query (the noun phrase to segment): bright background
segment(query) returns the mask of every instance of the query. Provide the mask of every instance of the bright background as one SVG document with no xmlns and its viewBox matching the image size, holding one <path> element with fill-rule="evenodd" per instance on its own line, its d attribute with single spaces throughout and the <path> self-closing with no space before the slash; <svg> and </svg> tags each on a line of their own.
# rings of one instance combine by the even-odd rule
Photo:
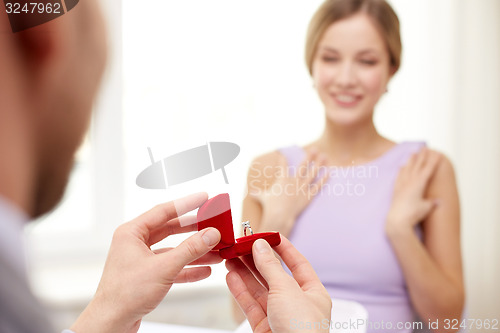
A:
<svg viewBox="0 0 500 333">
<path fill-rule="evenodd" d="M 101 0 L 109 25 L 111 55 L 107 74 L 96 108 L 94 123 L 78 157 L 65 200 L 57 211 L 27 228 L 27 242 L 30 249 L 31 273 L 34 289 L 51 308 L 61 328 L 68 326 L 91 297 L 97 285 L 113 231 L 117 226 L 159 203 L 197 191 L 206 191 L 212 196 L 226 191 L 231 194 L 234 223 L 239 222 L 246 174 L 251 158 L 289 144 L 304 144 L 318 138 L 323 126 L 323 111 L 303 61 L 305 33 L 309 20 L 321 1 L 259 0 L 250 1 L 232 0 Z M 500 2 L 496 0 L 391 0 L 400 19 L 403 44 L 402 66 L 376 110 L 376 125 L 381 133 L 394 140 L 426 140 L 430 146 L 446 153 L 455 164 L 462 205 L 462 235 L 469 318 L 500 318 L 500 204 L 500 59 Z M 160 191 L 144 190 L 134 185 L 137 174 L 150 164 L 147 147 L 151 147 L 156 160 L 211 141 L 231 141 L 242 147 L 239 157 L 226 167 L 230 185 L 225 184 L 220 172 Z M 176 286 L 163 305 L 148 318 L 153 320 L 209 327 L 234 328 L 229 312 L 229 298 L 224 283 L 225 268 L 220 264 L 208 280 L 191 286 Z M 173 237 L 169 244 L 177 244 L 183 237 Z"/>
</svg>

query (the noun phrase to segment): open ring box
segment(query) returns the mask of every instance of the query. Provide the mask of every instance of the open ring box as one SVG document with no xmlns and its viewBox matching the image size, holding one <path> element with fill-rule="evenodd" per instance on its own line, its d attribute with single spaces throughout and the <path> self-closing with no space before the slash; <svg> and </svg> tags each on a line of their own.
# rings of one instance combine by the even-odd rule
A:
<svg viewBox="0 0 500 333">
<path fill-rule="evenodd" d="M 199 209 L 197 215 L 197 225 L 199 231 L 208 227 L 213 227 L 219 230 L 221 236 L 221 240 L 213 250 L 219 250 L 220 256 L 225 259 L 230 259 L 252 253 L 252 246 L 256 239 L 264 239 L 273 247 L 279 245 L 281 241 L 279 232 L 269 232 L 257 233 L 239 238 L 235 240 L 232 219 L 229 194 L 225 193 L 216 196 L 205 202 Z"/>
</svg>

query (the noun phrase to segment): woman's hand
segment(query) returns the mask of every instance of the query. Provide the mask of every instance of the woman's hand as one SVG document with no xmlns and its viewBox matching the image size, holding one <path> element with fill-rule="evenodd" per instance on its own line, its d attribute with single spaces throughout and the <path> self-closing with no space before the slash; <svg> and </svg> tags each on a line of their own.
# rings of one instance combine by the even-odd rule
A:
<svg viewBox="0 0 500 333">
<path fill-rule="evenodd" d="M 258 179 L 248 181 L 249 185 L 248 192 L 250 196 L 259 202 L 262 207 L 262 222 L 260 230 L 274 230 L 278 231 L 284 235 L 288 235 L 297 217 L 307 206 L 311 201 L 313 197 L 319 193 L 328 176 L 328 172 L 325 165 L 327 159 L 321 154 L 313 151 L 308 153 L 298 168 L 289 167 L 285 157 L 279 153 L 278 164 L 270 170 L 264 169 L 266 173 L 272 172 L 274 178 L 274 182 L 266 188 L 260 184 Z"/>
<path fill-rule="evenodd" d="M 425 194 L 430 180 L 435 172 L 441 157 L 439 153 L 423 148 L 419 153 L 412 155 L 407 164 L 401 168 L 395 184 L 394 193 L 392 204 L 387 217 L 386 230 L 390 236 L 394 232 L 411 230 L 417 224 L 427 217 L 438 202 L 433 198 L 425 198 Z"/>
<path fill-rule="evenodd" d="M 250 323 L 253 331 L 258 333 L 269 332 L 287 332 L 296 330 L 307 325 L 316 325 L 312 332 L 329 332 L 331 313 L 331 298 L 309 263 L 293 246 L 286 238 L 282 237 L 282 243 L 274 249 L 293 273 L 293 277 L 286 273 L 268 243 L 263 240 L 257 240 L 253 246 L 253 258 L 249 256 L 242 258 L 243 262 L 238 258 L 225 262 L 229 272 L 226 278 L 229 289 Z"/>
<path fill-rule="evenodd" d="M 94 298 L 72 327 L 75 333 L 92 332 L 137 332 L 142 318 L 158 306 L 174 283 L 181 282 L 194 282 L 208 277 L 211 272 L 208 266 L 184 268 L 188 264 L 203 265 L 218 263 L 222 260 L 218 254 L 210 251 L 220 240 L 220 232 L 214 228 L 207 228 L 191 236 L 175 248 L 167 248 L 153 251 L 149 247 L 170 235 L 197 230 L 196 216 L 180 216 L 197 208 L 207 200 L 207 193 L 199 193 L 158 206 L 120 227 L 115 231 L 101 280 Z"/>
</svg>

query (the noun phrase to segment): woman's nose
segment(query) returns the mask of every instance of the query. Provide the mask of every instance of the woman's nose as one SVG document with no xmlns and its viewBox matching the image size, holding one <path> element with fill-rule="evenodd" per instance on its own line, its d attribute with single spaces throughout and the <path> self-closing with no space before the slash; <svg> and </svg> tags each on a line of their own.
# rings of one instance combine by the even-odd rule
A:
<svg viewBox="0 0 500 333">
<path fill-rule="evenodd" d="M 355 69 L 352 63 L 347 61 L 340 64 L 339 69 L 337 73 L 336 80 L 337 85 L 343 88 L 348 87 L 355 85 L 356 81 L 356 76 Z"/>
</svg>

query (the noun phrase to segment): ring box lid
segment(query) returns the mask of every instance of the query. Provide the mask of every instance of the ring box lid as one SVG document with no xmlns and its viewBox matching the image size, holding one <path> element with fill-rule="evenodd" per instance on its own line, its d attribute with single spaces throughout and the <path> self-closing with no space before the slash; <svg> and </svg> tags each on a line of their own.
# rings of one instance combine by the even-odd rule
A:
<svg viewBox="0 0 500 333">
<path fill-rule="evenodd" d="M 272 246 L 280 245 L 281 239 L 278 232 L 271 232 L 259 233 L 235 239 L 234 235 L 232 219 L 229 196 L 226 192 L 210 199 L 199 208 L 197 215 L 198 229 L 199 231 L 208 227 L 213 227 L 219 230 L 221 236 L 221 240 L 213 249 L 218 250 L 222 258 L 228 259 L 249 254 L 251 253 L 253 243 L 258 239 L 264 239 Z"/>
</svg>

